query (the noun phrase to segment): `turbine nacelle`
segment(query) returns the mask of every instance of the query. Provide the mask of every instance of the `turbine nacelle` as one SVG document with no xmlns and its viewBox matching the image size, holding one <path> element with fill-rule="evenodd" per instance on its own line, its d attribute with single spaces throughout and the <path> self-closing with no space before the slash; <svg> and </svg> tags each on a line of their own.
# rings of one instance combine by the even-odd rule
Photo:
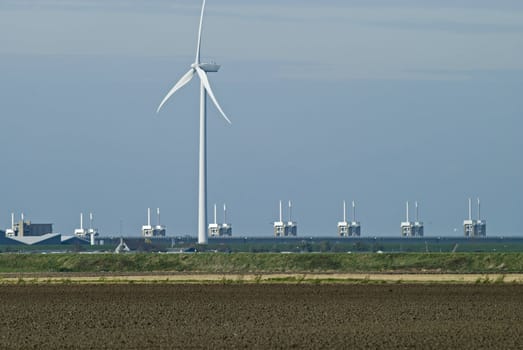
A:
<svg viewBox="0 0 523 350">
<path fill-rule="evenodd" d="M 213 62 L 209 63 L 202 63 L 196 64 L 198 63 L 193 63 L 191 66 L 191 68 L 196 69 L 197 66 L 207 73 L 212 72 L 218 72 L 221 66 L 215 63 L 211 63 Z"/>
</svg>

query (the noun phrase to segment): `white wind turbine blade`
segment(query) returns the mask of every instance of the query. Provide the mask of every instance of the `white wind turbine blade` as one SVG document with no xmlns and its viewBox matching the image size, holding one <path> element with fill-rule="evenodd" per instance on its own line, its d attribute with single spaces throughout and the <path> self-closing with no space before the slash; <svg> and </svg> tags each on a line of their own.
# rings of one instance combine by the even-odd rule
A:
<svg viewBox="0 0 523 350">
<path fill-rule="evenodd" d="M 199 27 L 198 36 L 197 48 L 195 62 L 197 64 L 201 63 L 200 62 L 200 58 L 201 42 L 202 30 L 203 22 L 203 18 L 206 0 L 203 0 L 203 2 L 201 12 Z"/>
<path fill-rule="evenodd" d="M 193 68 L 191 68 L 174 86 L 168 93 L 164 98 L 157 109 L 157 113 L 158 113 L 167 100 L 177 91 L 187 84 L 193 77 L 195 72 Z"/>
<path fill-rule="evenodd" d="M 226 121 L 230 124 L 232 124 L 231 122 L 222 109 L 219 104 L 216 98 L 215 97 L 206 74 L 200 67 L 196 66 L 195 68 L 207 92 L 209 96 L 219 111 Z"/>
</svg>

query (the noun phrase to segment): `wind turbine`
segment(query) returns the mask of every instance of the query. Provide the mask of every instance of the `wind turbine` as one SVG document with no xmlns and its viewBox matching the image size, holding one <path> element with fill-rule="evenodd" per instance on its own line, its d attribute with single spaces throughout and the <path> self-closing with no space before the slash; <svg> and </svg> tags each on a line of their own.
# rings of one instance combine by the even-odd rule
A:
<svg viewBox="0 0 523 350">
<path fill-rule="evenodd" d="M 206 146 L 206 97 L 208 95 L 224 119 L 231 125 L 231 122 L 222 109 L 214 95 L 207 76 L 207 73 L 219 71 L 220 65 L 213 63 L 202 63 L 200 58 L 203 18 L 206 0 L 204 0 L 202 6 L 199 27 L 195 61 L 191 64 L 190 69 L 174 86 L 166 95 L 158 107 L 157 114 L 169 98 L 177 91 L 190 82 L 196 73 L 200 79 L 200 119 L 199 142 L 199 184 L 198 219 L 198 244 L 207 244 L 207 188 L 206 155 L 207 151 Z"/>
</svg>

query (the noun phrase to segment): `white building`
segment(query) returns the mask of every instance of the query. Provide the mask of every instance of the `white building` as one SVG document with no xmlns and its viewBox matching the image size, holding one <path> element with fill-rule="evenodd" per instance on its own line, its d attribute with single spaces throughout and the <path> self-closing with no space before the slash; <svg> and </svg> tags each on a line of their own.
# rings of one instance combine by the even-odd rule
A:
<svg viewBox="0 0 523 350">
<path fill-rule="evenodd" d="M 282 214 L 282 202 L 280 199 L 279 206 L 279 220 L 274 222 L 273 224 L 274 234 L 275 237 L 281 237 L 286 235 L 286 225 L 283 221 Z"/>
<path fill-rule="evenodd" d="M 409 220 L 409 204 L 407 200 L 406 205 L 406 221 L 401 222 L 400 226 L 401 230 L 401 237 L 423 237 L 424 233 L 424 226 L 423 222 L 419 220 L 419 210 L 418 201 L 415 202 L 416 212 L 416 220 L 413 222 Z"/>
<path fill-rule="evenodd" d="M 297 236 L 298 230 L 297 226 L 297 222 L 292 220 L 292 203 L 289 199 L 288 205 L 289 211 L 289 219 L 287 222 L 285 230 L 286 232 L 285 236 Z"/>
<path fill-rule="evenodd" d="M 161 225 L 160 218 L 160 208 L 157 208 L 157 223 L 154 227 L 153 232 L 153 236 L 158 237 L 162 237 L 166 236 L 166 227 L 163 225 Z"/>
<path fill-rule="evenodd" d="M 409 220 L 409 204 L 407 200 L 406 205 L 406 221 L 402 222 L 401 222 L 400 226 L 401 230 L 401 236 L 404 237 L 412 237 L 414 234 L 413 230 L 414 224 L 414 223 Z"/>
<path fill-rule="evenodd" d="M 80 228 L 75 229 L 74 232 L 74 236 L 81 238 L 86 238 L 87 236 L 87 230 L 84 229 L 83 224 L 83 213 L 80 213 Z"/>
<path fill-rule="evenodd" d="M 288 221 L 284 222 L 283 219 L 282 205 L 282 201 L 280 199 L 279 206 L 279 220 L 273 223 L 274 234 L 276 237 L 291 236 L 297 236 L 298 230 L 298 226 L 297 222 L 292 220 L 292 203 L 293 202 L 289 201 L 289 217 Z"/>
<path fill-rule="evenodd" d="M 15 224 L 14 213 L 11 213 L 11 227 L 7 229 L 6 229 L 5 233 L 6 237 L 14 237 L 16 236 L 15 229 Z"/>
<path fill-rule="evenodd" d="M 470 197 L 468 201 L 469 207 L 469 214 L 468 219 L 464 220 L 463 224 L 464 228 L 464 233 L 465 237 L 486 237 L 486 220 L 481 220 L 481 207 L 480 198 L 477 199 L 478 207 L 478 220 L 472 220 L 472 205 Z"/>
<path fill-rule="evenodd" d="M 340 237 L 344 237 L 349 236 L 349 230 L 350 224 L 346 219 L 346 207 L 345 209 L 346 204 L 344 200 L 343 203 L 343 221 L 339 221 L 337 225 L 337 232 Z"/>
<path fill-rule="evenodd" d="M 98 230 L 92 227 L 93 219 L 93 214 L 89 212 L 89 229 L 85 229 L 83 223 L 83 213 L 80 213 L 80 228 L 75 229 L 74 232 L 74 236 L 83 239 L 89 239 L 91 245 L 95 245 L 95 237 L 98 236 Z"/>
<path fill-rule="evenodd" d="M 209 224 L 208 227 L 208 235 L 211 237 L 219 237 L 220 235 L 220 226 L 217 222 L 217 208 L 215 203 L 214 205 L 214 222 Z"/>
<path fill-rule="evenodd" d="M 90 221 L 89 226 L 87 233 L 90 238 L 90 243 L 91 245 L 95 245 L 95 237 L 97 237 L 99 235 L 98 230 L 99 229 L 93 228 L 93 213 L 90 213 L 89 216 Z"/>
<path fill-rule="evenodd" d="M 361 234 L 361 226 L 360 222 L 356 220 L 356 208 L 355 203 L 356 202 L 352 201 L 352 220 L 349 227 L 349 236 L 354 237 L 359 237 Z"/>
<path fill-rule="evenodd" d="M 424 226 L 423 222 L 419 220 L 419 208 L 417 200 L 415 203 L 416 214 L 416 218 L 413 227 L 413 236 L 418 237 L 423 237 L 424 235 Z"/>
<path fill-rule="evenodd" d="M 224 215 L 223 219 L 223 223 L 221 225 L 221 232 L 220 232 L 222 236 L 232 236 L 232 224 L 227 222 L 227 208 L 225 204 L 223 206 Z"/>
<path fill-rule="evenodd" d="M 343 221 L 338 222 L 337 229 L 338 227 L 338 235 L 341 237 L 345 237 L 360 236 L 360 223 L 355 220 L 355 206 L 354 201 L 352 202 L 353 208 L 353 220 L 350 222 L 347 221 L 346 208 L 346 203 L 347 202 L 343 201 Z"/>
<path fill-rule="evenodd" d="M 147 224 L 142 226 L 142 236 L 147 237 L 162 237 L 166 235 L 166 227 L 160 224 L 160 210 L 161 209 L 157 208 L 157 224 L 154 226 L 151 225 L 151 217 L 150 208 L 148 208 L 147 213 Z"/>
<path fill-rule="evenodd" d="M 220 225 L 217 221 L 217 207 L 215 203 L 214 208 L 214 222 L 208 225 L 208 233 L 210 237 L 217 237 L 232 236 L 232 225 L 228 223 L 227 222 L 227 209 L 225 203 L 223 207 L 224 212 L 223 223 L 221 224 Z"/>
</svg>

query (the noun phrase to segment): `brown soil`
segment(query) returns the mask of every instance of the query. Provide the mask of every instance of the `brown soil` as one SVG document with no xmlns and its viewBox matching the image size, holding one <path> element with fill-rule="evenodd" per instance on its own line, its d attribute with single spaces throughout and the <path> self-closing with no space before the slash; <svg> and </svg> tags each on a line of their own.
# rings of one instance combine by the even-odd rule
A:
<svg viewBox="0 0 523 350">
<path fill-rule="evenodd" d="M 254 284 L 221 285 L 147 284 L 107 284 L 21 285 L 0 285 L 0 349 L 34 348 L 39 349 L 55 348 L 86 349 L 121 348 L 126 349 L 217 348 L 331 348 L 348 349 L 369 348 L 471 349 L 486 348 L 515 349 L 523 345 L 523 285 L 471 285 L 344 284 L 340 285 Z"/>
</svg>

